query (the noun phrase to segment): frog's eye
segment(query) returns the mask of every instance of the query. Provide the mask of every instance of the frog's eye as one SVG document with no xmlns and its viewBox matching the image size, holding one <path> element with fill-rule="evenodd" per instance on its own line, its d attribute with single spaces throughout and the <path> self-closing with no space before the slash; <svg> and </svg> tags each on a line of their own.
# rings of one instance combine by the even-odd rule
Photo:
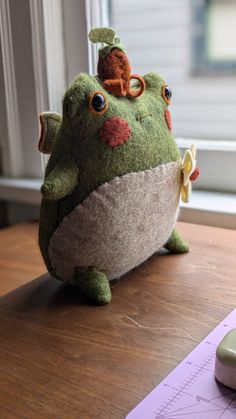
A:
<svg viewBox="0 0 236 419">
<path fill-rule="evenodd" d="M 103 93 L 97 91 L 92 93 L 89 98 L 89 111 L 94 114 L 96 115 L 100 115 L 104 114 L 107 110 L 108 108 L 108 104 L 106 98 Z"/>
<path fill-rule="evenodd" d="M 168 85 L 164 85 L 162 88 L 162 96 L 165 101 L 168 105 L 171 103 L 172 92 L 169 86 Z"/>
</svg>

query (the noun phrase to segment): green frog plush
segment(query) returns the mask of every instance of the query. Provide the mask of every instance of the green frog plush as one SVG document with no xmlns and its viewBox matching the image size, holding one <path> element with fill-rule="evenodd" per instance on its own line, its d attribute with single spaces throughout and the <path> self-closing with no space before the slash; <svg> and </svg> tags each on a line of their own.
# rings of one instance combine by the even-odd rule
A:
<svg viewBox="0 0 236 419">
<path fill-rule="evenodd" d="M 100 49 L 99 57 L 98 76 L 80 74 L 66 91 L 63 101 L 63 115 L 46 112 L 40 116 L 41 132 L 39 147 L 40 151 L 50 155 L 46 170 L 44 182 L 41 189 L 42 195 L 39 234 L 39 244 L 48 271 L 56 278 L 76 285 L 97 304 L 104 304 L 111 301 L 110 280 L 120 277 L 146 260 L 163 246 L 171 252 L 180 253 L 188 251 L 188 246 L 175 229 L 178 212 L 180 193 L 187 202 L 191 186 L 190 180 L 196 179 L 195 148 L 187 151 L 183 162 L 171 132 L 171 120 L 168 108 L 171 98 L 171 90 L 158 74 L 152 73 L 141 76 L 131 74 L 128 60 L 124 48 L 111 28 L 93 29 L 90 33 L 90 40 L 107 44 Z M 137 79 L 131 86 L 131 78 Z M 106 65 L 109 69 L 106 77 Z"/>
</svg>

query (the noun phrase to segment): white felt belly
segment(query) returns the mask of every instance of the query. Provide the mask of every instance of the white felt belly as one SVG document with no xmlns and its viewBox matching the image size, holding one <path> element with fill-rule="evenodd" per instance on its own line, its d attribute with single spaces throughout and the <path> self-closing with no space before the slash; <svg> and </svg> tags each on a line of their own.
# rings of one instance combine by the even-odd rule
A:
<svg viewBox="0 0 236 419">
<path fill-rule="evenodd" d="M 124 175 L 104 184 L 94 191 L 64 219 L 51 238 L 49 249 L 49 254 L 52 266 L 58 278 L 67 281 L 73 281 L 75 267 L 94 266 L 106 274 L 109 279 L 117 278 L 143 262 L 164 245 L 170 236 L 175 224 L 178 213 L 181 177 L 180 162 L 171 162 L 150 170 Z"/>
</svg>

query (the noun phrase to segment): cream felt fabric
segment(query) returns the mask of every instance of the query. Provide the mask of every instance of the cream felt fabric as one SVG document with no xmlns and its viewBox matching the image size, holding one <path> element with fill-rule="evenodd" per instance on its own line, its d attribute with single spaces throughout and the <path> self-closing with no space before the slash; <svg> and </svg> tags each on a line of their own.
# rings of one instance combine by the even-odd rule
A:
<svg viewBox="0 0 236 419">
<path fill-rule="evenodd" d="M 64 219 L 51 238 L 49 252 L 51 263 L 57 277 L 63 280 L 73 282 L 74 269 L 78 267 L 93 266 L 106 274 L 109 280 L 119 277 L 146 260 L 166 243 L 172 232 L 177 218 L 181 183 L 181 167 L 179 162 L 171 162 L 152 169 L 117 177 L 110 182 L 104 184 L 94 191 Z"/>
</svg>

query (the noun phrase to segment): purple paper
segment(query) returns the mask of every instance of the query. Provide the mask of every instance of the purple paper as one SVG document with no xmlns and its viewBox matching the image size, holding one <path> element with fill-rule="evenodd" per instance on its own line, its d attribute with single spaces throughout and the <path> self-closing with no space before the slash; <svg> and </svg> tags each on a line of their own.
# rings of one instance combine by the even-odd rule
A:
<svg viewBox="0 0 236 419">
<path fill-rule="evenodd" d="M 231 419 L 236 418 L 236 391 L 226 387 L 217 382 L 214 375 L 216 348 L 225 335 L 232 329 L 236 327 L 236 309 L 235 309 L 171 372 L 136 408 L 129 413 L 126 419 L 191 419 Z"/>
</svg>

